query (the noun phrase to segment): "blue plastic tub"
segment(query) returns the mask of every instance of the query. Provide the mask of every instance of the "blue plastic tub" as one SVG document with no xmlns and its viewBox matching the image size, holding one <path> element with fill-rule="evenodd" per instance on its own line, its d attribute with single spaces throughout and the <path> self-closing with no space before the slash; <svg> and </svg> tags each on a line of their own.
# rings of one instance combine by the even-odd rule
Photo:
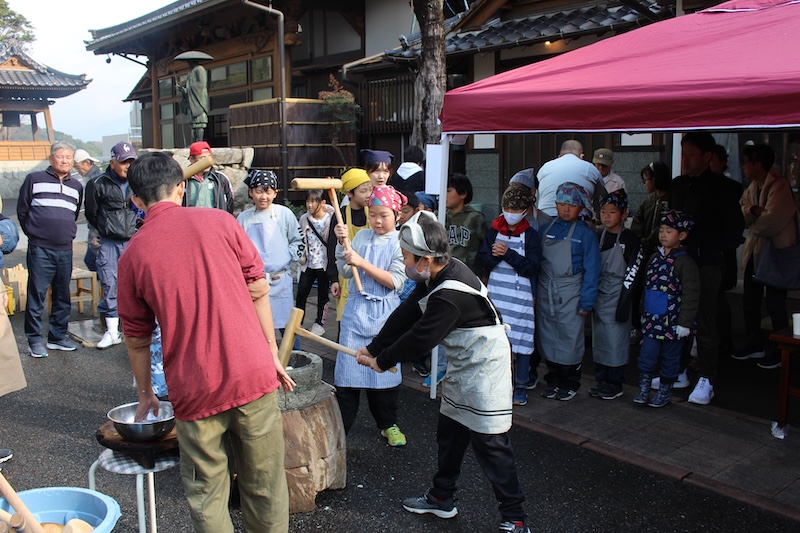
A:
<svg viewBox="0 0 800 533">
<path fill-rule="evenodd" d="M 22 491 L 17 494 L 40 523 L 49 522 L 64 524 L 71 519 L 77 518 L 85 521 L 94 527 L 94 533 L 110 533 L 121 515 L 118 503 L 110 497 L 95 491 L 74 487 L 51 487 Z M 5 499 L 0 498 L 0 507 L 13 515 L 14 510 Z"/>
</svg>

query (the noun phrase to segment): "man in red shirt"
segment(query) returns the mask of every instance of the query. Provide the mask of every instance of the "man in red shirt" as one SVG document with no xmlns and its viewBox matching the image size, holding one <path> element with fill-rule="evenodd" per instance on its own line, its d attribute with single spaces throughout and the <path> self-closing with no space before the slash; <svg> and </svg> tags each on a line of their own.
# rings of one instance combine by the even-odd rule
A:
<svg viewBox="0 0 800 533">
<path fill-rule="evenodd" d="M 177 421 L 176 425 L 181 454 L 181 474 L 196 532 L 233 532 L 227 506 L 230 488 L 226 443 L 228 439 L 240 464 L 238 475 L 244 523 L 248 531 L 288 531 L 288 496 L 284 467 L 284 444 L 276 388 L 293 389 L 294 384 L 279 362 L 262 261 L 249 238 L 230 215 L 220 210 L 180 208 L 185 186 L 179 165 L 164 153 L 148 153 L 132 163 L 128 176 L 136 205 L 147 213 L 144 225 L 134 235 L 119 262 L 119 312 L 140 399 L 137 421 L 160 405 L 152 390 L 149 347 L 156 317 L 161 325 L 164 359 L 164 371 Z"/>
</svg>

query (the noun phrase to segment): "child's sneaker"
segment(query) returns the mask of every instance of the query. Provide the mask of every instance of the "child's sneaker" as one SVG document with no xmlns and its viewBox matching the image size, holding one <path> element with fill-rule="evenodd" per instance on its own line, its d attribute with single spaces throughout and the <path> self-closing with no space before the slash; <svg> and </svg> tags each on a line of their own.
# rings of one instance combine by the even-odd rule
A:
<svg viewBox="0 0 800 533">
<path fill-rule="evenodd" d="M 403 500 L 403 508 L 408 511 L 413 513 L 422 514 L 430 513 L 440 518 L 452 518 L 459 512 L 454 505 L 452 499 L 442 501 L 435 498 L 427 492 L 422 496 L 410 498 Z"/>
<path fill-rule="evenodd" d="M 530 533 L 530 530 L 527 525 L 523 522 L 515 522 L 507 521 L 509 522 L 504 522 L 499 525 L 499 533 Z"/>
<path fill-rule="evenodd" d="M 430 375 L 424 379 L 421 386 L 429 388 L 431 387 L 431 381 L 432 375 Z M 436 385 L 437 385 L 442 381 L 444 377 L 446 372 L 444 371 L 439 371 L 438 373 L 437 371 L 437 376 Z"/>
<path fill-rule="evenodd" d="M 311 333 L 315 335 L 322 336 L 324 335 L 325 331 L 324 326 L 320 324 L 315 322 L 312 326 L 310 330 Z"/>
<path fill-rule="evenodd" d="M 602 382 L 597 382 L 596 386 L 589 389 L 589 395 L 592 397 L 599 397 L 600 392 L 606 387 L 606 383 L 601 381 Z"/>
<path fill-rule="evenodd" d="M 538 384 L 540 380 L 538 373 L 534 373 L 534 374 L 531 379 L 530 378 L 527 384 L 526 387 L 529 390 L 535 389 Z"/>
<path fill-rule="evenodd" d="M 557 387 L 550 387 L 548 386 L 545 390 L 541 392 L 541 396 L 544 398 L 548 399 L 552 399 L 556 398 L 557 393 L 558 389 Z"/>
<path fill-rule="evenodd" d="M 395 424 L 381 431 L 381 435 L 386 438 L 390 446 L 397 447 L 406 445 L 406 438 L 404 434 L 400 431 L 398 426 Z"/>
<path fill-rule="evenodd" d="M 527 399 L 527 389 L 524 387 L 518 387 L 514 389 L 513 398 L 513 405 L 522 406 L 526 405 L 528 400 Z"/>
<path fill-rule="evenodd" d="M 606 383 L 604 387 L 599 392 L 597 395 L 598 398 L 605 400 L 612 400 L 617 398 L 623 395 L 623 391 L 622 386 Z"/>
<path fill-rule="evenodd" d="M 416 362 L 412 364 L 412 369 L 419 375 L 424 378 L 430 376 L 430 371 L 427 366 L 424 362 Z"/>
<path fill-rule="evenodd" d="M 555 399 L 562 401 L 568 401 L 572 399 L 576 396 L 576 391 L 571 389 L 563 389 L 557 388 Z"/>
</svg>

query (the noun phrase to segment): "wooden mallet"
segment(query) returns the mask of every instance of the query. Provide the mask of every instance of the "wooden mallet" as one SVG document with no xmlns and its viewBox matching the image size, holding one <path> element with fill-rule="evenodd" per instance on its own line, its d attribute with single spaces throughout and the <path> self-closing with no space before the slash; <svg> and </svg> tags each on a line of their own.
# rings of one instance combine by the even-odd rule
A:
<svg viewBox="0 0 800 533">
<path fill-rule="evenodd" d="M 11 516 L 10 525 L 16 529 L 24 528 L 24 531 L 32 533 L 45 533 L 42 527 L 5 478 L 0 472 L 0 493 L 15 510 L 17 514 Z"/>
<path fill-rule="evenodd" d="M 203 157 L 183 170 L 183 179 L 186 180 L 195 175 L 200 173 L 214 164 L 214 160 L 210 154 Z"/>
<path fill-rule="evenodd" d="M 336 193 L 337 189 L 341 189 L 342 185 L 341 179 L 325 178 L 296 178 L 292 180 L 292 188 L 298 190 L 329 190 L 329 194 L 337 222 L 337 224 L 344 224 L 341 214 Z M 360 276 L 357 268 L 352 268 L 352 274 L 353 280 L 359 292 L 363 292 Z M 343 244 L 347 251 L 351 251 L 351 244 L 349 239 L 345 238 Z"/>
<path fill-rule="evenodd" d="M 278 354 L 280 362 L 285 368 L 288 363 L 296 335 L 306 338 L 326 347 L 340 351 L 344 353 L 355 357 L 356 353 L 354 350 L 335 342 L 306 330 L 301 327 L 304 311 L 298 308 L 293 308 L 285 327 Z M 396 367 L 392 367 L 387 370 L 394 373 L 397 372 Z"/>
</svg>

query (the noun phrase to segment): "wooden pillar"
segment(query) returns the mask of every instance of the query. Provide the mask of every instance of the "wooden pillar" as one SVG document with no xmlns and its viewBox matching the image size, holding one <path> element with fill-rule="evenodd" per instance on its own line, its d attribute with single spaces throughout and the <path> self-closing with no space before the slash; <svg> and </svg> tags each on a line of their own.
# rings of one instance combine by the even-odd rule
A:
<svg viewBox="0 0 800 533">
<path fill-rule="evenodd" d="M 30 113 L 31 120 L 32 134 L 32 140 L 34 141 L 38 140 L 36 138 L 38 132 L 37 113 L 35 112 L 31 112 L 33 113 Z"/>
<path fill-rule="evenodd" d="M 48 140 L 51 144 L 55 143 L 54 132 L 50 113 L 49 106 L 44 109 L 44 111 L 46 126 L 48 136 Z"/>
<path fill-rule="evenodd" d="M 161 141 L 160 120 L 160 106 L 158 96 L 158 81 L 155 61 L 150 60 L 151 93 L 152 99 L 153 148 L 161 148 L 162 140 Z"/>
</svg>

